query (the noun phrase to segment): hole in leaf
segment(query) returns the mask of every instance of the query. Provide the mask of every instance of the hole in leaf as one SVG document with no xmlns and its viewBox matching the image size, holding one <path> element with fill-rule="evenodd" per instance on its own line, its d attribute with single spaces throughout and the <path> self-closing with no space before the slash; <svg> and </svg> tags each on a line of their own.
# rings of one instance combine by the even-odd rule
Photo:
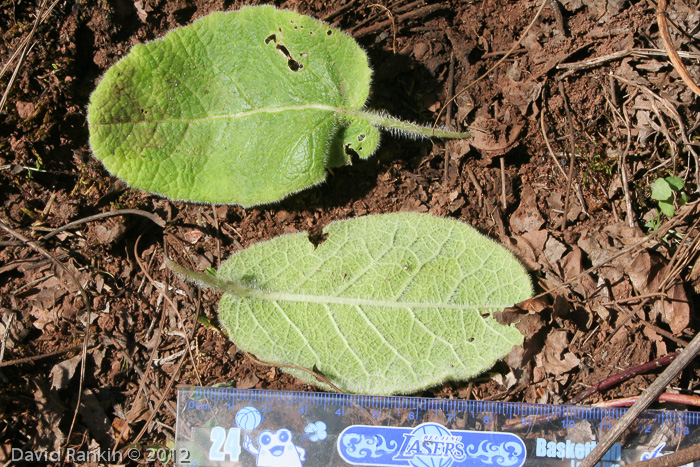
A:
<svg viewBox="0 0 700 467">
<path fill-rule="evenodd" d="M 467 340 L 467 342 L 471 343 L 472 342 L 475 340 L 473 337 L 469 337 Z"/>
<path fill-rule="evenodd" d="M 345 144 L 344 149 L 344 151 L 346 155 L 359 157 L 359 155 L 355 149 L 348 143 L 349 144 Z"/>
<path fill-rule="evenodd" d="M 329 36 L 331 36 L 333 32 L 332 30 L 329 30 L 325 33 Z"/>
<path fill-rule="evenodd" d="M 318 226 L 312 226 L 308 231 L 308 237 L 309 241 L 313 244 L 315 248 L 325 241 L 329 234 L 323 232 L 322 227 Z"/>
<path fill-rule="evenodd" d="M 272 40 L 273 41 L 276 43 L 276 36 L 275 34 L 271 34 L 264 40 L 265 44 L 269 44 Z"/>
<path fill-rule="evenodd" d="M 303 64 L 293 59 L 288 59 L 287 65 L 292 72 L 296 72 L 302 69 L 303 68 Z"/>
<path fill-rule="evenodd" d="M 282 44 L 277 44 L 276 47 L 277 51 L 278 49 L 283 54 L 289 59 L 291 59 L 291 54 L 287 48 Z"/>
<path fill-rule="evenodd" d="M 360 142 L 364 141 L 364 140 L 366 136 L 364 134 L 360 134 L 359 136 L 358 134 L 357 140 L 358 138 L 358 142 Z"/>
<path fill-rule="evenodd" d="M 291 71 L 296 72 L 303 68 L 303 64 L 294 59 L 288 49 L 282 44 L 277 44 L 276 49 L 280 51 L 288 60 L 287 65 Z"/>
</svg>

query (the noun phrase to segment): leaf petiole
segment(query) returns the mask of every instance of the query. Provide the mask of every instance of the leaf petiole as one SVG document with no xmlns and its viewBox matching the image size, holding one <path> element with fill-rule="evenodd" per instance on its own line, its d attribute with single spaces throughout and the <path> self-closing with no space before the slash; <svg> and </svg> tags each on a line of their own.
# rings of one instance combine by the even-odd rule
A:
<svg viewBox="0 0 700 467">
<path fill-rule="evenodd" d="M 405 136 L 411 136 L 411 135 L 429 138 L 434 137 L 450 139 L 463 139 L 471 137 L 471 132 L 458 132 L 434 128 L 405 121 L 383 114 L 366 110 L 340 109 L 336 109 L 346 115 L 355 118 L 365 120 L 374 126 Z"/>
</svg>

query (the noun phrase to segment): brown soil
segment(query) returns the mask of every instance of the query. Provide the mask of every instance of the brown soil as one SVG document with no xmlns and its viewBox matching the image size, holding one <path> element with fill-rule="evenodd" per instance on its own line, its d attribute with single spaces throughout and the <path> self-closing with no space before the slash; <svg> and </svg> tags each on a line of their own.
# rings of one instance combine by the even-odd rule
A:
<svg viewBox="0 0 700 467">
<path fill-rule="evenodd" d="M 2 81 L 9 94 L 0 115 L 0 301 L 1 317 L 0 463 L 14 447 L 38 450 L 69 446 L 77 448 L 165 445 L 173 436 L 176 385 L 229 383 L 237 387 L 313 391 L 278 369 L 255 363 L 215 330 L 217 294 L 178 281 L 162 265 L 165 249 L 182 264 L 198 270 L 217 266 L 237 249 L 290 232 L 319 229 L 331 221 L 374 213 L 420 211 L 463 220 L 510 246 L 531 270 L 539 297 L 511 312 L 527 340 L 488 375 L 469 382 L 444 384 L 418 396 L 562 403 L 606 377 L 672 352 L 694 335 L 700 271 L 691 242 L 697 238 L 697 195 L 700 106 L 662 51 L 654 3 L 643 1 L 560 0 L 548 3 L 527 33 L 541 2 L 532 0 L 458 2 L 387 0 L 382 9 L 365 0 L 275 2 L 279 6 L 324 19 L 354 35 L 368 52 L 375 71 L 371 106 L 412 121 L 432 122 L 453 91 L 459 94 L 439 122 L 460 129 L 469 127 L 476 137 L 468 142 L 410 141 L 385 135 L 381 148 L 373 158 L 333 171 L 326 183 L 270 206 L 246 210 L 235 206 L 214 207 L 172 202 L 127 187 L 107 174 L 89 150 L 86 120 L 87 101 L 100 76 L 132 47 L 214 11 L 240 8 L 238 0 L 61 1 L 51 4 L 4 1 L 0 5 Z M 670 175 L 682 176 L 691 205 L 677 210 L 672 233 L 650 239 L 586 275 L 581 272 L 633 245 L 647 233 L 657 205 L 649 196 L 653 180 Z M 692 55 L 686 62 L 691 76 L 700 81 L 697 5 L 676 2 L 669 10 L 675 47 Z M 586 402 L 638 395 L 654 374 L 638 376 Z M 165 226 L 132 212 L 82 223 L 43 240 L 45 235 L 75 220 L 127 208 L 158 215 Z M 693 393 L 700 380 L 695 367 L 688 367 L 669 391 Z M 88 325 L 90 334 L 84 372 L 81 349 Z M 83 292 L 92 310 L 88 324 Z M 79 390 L 83 401 L 73 423 Z"/>
</svg>

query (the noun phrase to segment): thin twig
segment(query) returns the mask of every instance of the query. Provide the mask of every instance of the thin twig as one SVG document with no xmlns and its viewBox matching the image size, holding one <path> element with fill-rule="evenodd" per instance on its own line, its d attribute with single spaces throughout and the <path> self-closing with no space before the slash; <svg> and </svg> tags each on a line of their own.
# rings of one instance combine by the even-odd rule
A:
<svg viewBox="0 0 700 467">
<path fill-rule="evenodd" d="M 119 210 L 106 212 L 90 216 L 71 222 L 60 227 L 41 237 L 38 241 L 43 242 L 52 237 L 66 230 L 82 224 L 109 217 L 132 215 L 138 215 L 147 218 L 160 227 L 165 227 L 166 223 L 165 221 L 155 214 L 136 209 L 121 209 Z"/>
<path fill-rule="evenodd" d="M 447 107 L 450 104 L 458 97 L 482 80 L 503 63 L 520 45 L 536 22 L 548 0 L 542 0 L 538 9 L 535 15 L 530 23 L 512 47 L 508 50 L 504 56 L 500 59 L 490 68 L 475 80 L 453 96 L 454 97 L 444 104 L 438 113 L 433 124 L 433 129 L 437 128 L 440 117 Z"/>
<path fill-rule="evenodd" d="M 147 403 L 150 405 L 150 395 L 146 387 L 153 365 L 149 364 L 144 372 L 139 369 L 139 375 L 141 379 L 139 386 L 139 393 L 143 393 Z M 149 362 L 154 362 L 157 350 L 160 344 L 165 318 L 164 306 L 163 308 L 159 322 L 159 327 L 153 343 L 153 348 L 149 357 Z M 149 270 L 141 262 L 138 250 L 138 246 L 142 235 L 138 236 L 134 245 L 134 257 L 138 265 L 145 275 L 156 289 L 160 290 L 153 279 L 145 271 Z M 125 430 L 121 430 L 114 441 L 113 448 L 117 449 Z M 130 419 L 129 415 L 136 405 L 134 404 L 127 415 L 126 419 Z M 122 349 L 122 352 L 126 354 L 126 350 Z M 151 259 L 155 258 L 154 254 Z"/>
<path fill-rule="evenodd" d="M 454 78 L 455 58 L 454 53 L 451 53 L 447 82 L 447 101 L 451 100 L 454 93 Z M 445 151 L 443 180 L 443 183 L 446 187 L 449 177 L 449 170 L 450 156 L 447 151 Z M 452 106 L 449 104 L 446 114 L 446 124 L 448 128 L 451 126 L 452 116 Z"/>
<path fill-rule="evenodd" d="M 343 14 L 347 11 L 351 9 L 358 0 L 351 0 L 342 6 L 329 13 L 321 19 L 326 22 L 330 22 L 334 18 Z"/>
<path fill-rule="evenodd" d="M 700 332 L 691 341 L 687 347 L 681 351 L 676 358 L 647 389 L 639 398 L 613 426 L 612 428 L 580 465 L 580 467 L 592 467 L 600 460 L 616 441 L 631 425 L 637 418 L 663 391 L 678 375 L 700 352 Z"/>
<path fill-rule="evenodd" d="M 662 41 L 667 52 L 670 60 L 674 68 L 686 84 L 696 95 L 700 96 L 700 87 L 694 82 L 672 43 L 668 28 L 668 21 L 666 13 L 667 4 L 667 0 L 659 0 L 657 10 L 657 22 Z"/>
<path fill-rule="evenodd" d="M 657 401 L 660 402 L 668 402 L 693 406 L 700 406 L 700 396 L 670 393 L 663 393 L 658 396 Z M 608 408 L 619 407 L 628 407 L 634 404 L 640 398 L 637 396 L 615 399 L 594 404 L 592 405 L 595 407 Z"/>
<path fill-rule="evenodd" d="M 691 464 L 700 459 L 700 442 L 689 447 L 661 457 L 653 458 L 649 460 L 628 464 L 627 467 L 673 467 Z"/>
<path fill-rule="evenodd" d="M 4 361 L 0 363 L 0 368 L 28 363 L 47 358 L 82 349 L 82 345 L 78 345 L 67 348 L 61 349 L 43 354 L 27 357 L 20 358 L 12 360 Z"/>
<path fill-rule="evenodd" d="M 559 79 L 558 84 L 559 91 L 562 97 L 567 118 L 570 148 L 571 153 L 568 173 L 567 186 L 565 194 L 564 212 L 561 227 L 562 232 L 566 227 L 570 201 L 571 187 L 575 162 L 576 149 L 573 123 L 573 119 L 567 95 L 565 91 L 563 81 Z"/>
<path fill-rule="evenodd" d="M 630 297 L 617 299 L 615 300 L 601 303 L 602 306 L 612 306 L 630 302 L 642 300 L 649 298 L 656 298 L 660 297 L 663 298 L 667 298 L 667 294 L 663 292 L 653 292 L 655 293 L 650 293 L 632 296 Z"/>
<path fill-rule="evenodd" d="M 576 62 L 566 63 L 558 63 L 556 69 L 567 69 L 571 71 L 591 68 L 611 61 L 620 60 L 628 56 L 643 57 L 652 57 L 656 56 L 665 57 L 669 57 L 666 51 L 658 49 L 635 48 L 620 51 L 597 57 Z M 696 59 L 700 58 L 700 54 L 692 52 L 677 52 L 681 57 L 689 59 Z"/>
<path fill-rule="evenodd" d="M 407 12 L 398 16 L 400 22 L 416 18 L 424 18 L 429 15 L 444 8 L 444 6 L 440 4 L 436 4 L 434 5 L 430 5 Z M 392 24 L 393 20 L 387 20 L 375 23 L 372 25 L 353 32 L 353 36 L 360 37 L 374 33 Z"/>
<path fill-rule="evenodd" d="M 619 167 L 621 178 L 621 182 L 625 199 L 628 226 L 632 229 L 635 225 L 635 217 L 632 205 L 631 195 L 629 187 L 629 182 L 627 172 L 626 159 L 631 147 L 632 140 L 631 135 L 631 130 L 626 109 L 624 107 L 622 110 L 624 116 L 623 120 L 625 124 L 627 132 L 626 146 L 620 159 Z"/>
<path fill-rule="evenodd" d="M 38 244 L 7 226 L 4 222 L 0 221 L 0 227 L 11 235 L 20 240 L 49 259 L 57 267 L 65 272 L 77 288 L 83 300 L 86 312 L 85 334 L 82 347 L 82 354 L 80 375 L 76 406 L 70 426 L 66 438 L 66 443 L 61 449 L 65 449 L 70 441 L 70 439 L 77 417 L 82 400 L 82 391 L 84 383 L 88 345 L 90 337 L 91 312 L 92 310 L 89 295 L 72 272 L 62 263 L 57 260 L 52 254 Z"/>
<path fill-rule="evenodd" d="M 391 22 L 392 31 L 393 35 L 392 47 L 392 51 L 395 55 L 397 52 L 396 47 L 396 43 L 397 29 L 394 14 L 386 6 L 376 3 L 369 5 L 371 7 L 375 7 L 385 10 Z"/>
<path fill-rule="evenodd" d="M 635 376 L 648 372 L 669 364 L 677 357 L 679 352 L 676 352 L 656 359 L 652 361 L 626 370 L 622 372 L 607 378 L 593 386 L 581 392 L 565 404 L 569 405 L 575 405 L 591 396 L 593 394 L 601 391 L 627 380 Z"/>
<path fill-rule="evenodd" d="M 540 126 L 545 143 L 549 154 L 558 170 L 567 181 L 569 177 L 562 167 L 555 155 L 549 139 L 547 135 L 547 127 L 544 120 L 546 105 L 546 100 L 543 91 L 542 108 L 540 112 Z M 583 199 L 582 191 L 577 181 L 572 181 L 577 198 L 581 207 L 581 209 L 585 216 L 589 216 L 585 203 Z"/>
<path fill-rule="evenodd" d="M 649 97 L 653 108 L 656 112 L 656 107 L 654 103 L 654 99 L 660 103 L 665 109 L 667 114 L 676 121 L 681 138 L 687 150 L 692 156 L 696 166 L 695 176 L 696 192 L 700 192 L 700 156 L 695 150 L 693 144 L 688 137 L 683 120 L 678 111 L 670 102 L 652 91 L 647 87 L 634 82 L 617 75 L 613 74 L 612 77 L 626 84 L 636 87 Z M 675 141 L 667 136 L 670 147 L 675 147 Z M 660 123 L 665 129 L 665 122 L 660 118 Z"/>
<path fill-rule="evenodd" d="M 47 0 L 43 0 L 40 5 L 31 29 L 29 33 L 23 39 L 15 51 L 0 72 L 0 79 L 4 74 L 14 59 L 19 55 L 17 62 L 3 94 L 0 100 L 0 113 L 3 110 L 11 90 L 23 63 L 33 45 L 29 45 L 33 38 L 39 25 L 43 23 L 55 7 L 59 0 L 56 0 L 47 7 Z"/>
<path fill-rule="evenodd" d="M 659 238 L 667 234 L 669 230 L 680 224 L 685 217 L 697 215 L 698 208 L 700 208 L 700 200 L 696 200 L 683 206 L 683 216 L 678 215 L 667 222 L 657 229 L 630 246 L 624 248 L 607 259 L 603 260 L 578 274 L 572 278 L 565 281 L 531 298 L 533 299 L 538 298 L 551 294 L 555 291 L 572 284 L 576 282 L 581 278 L 604 266 L 614 260 L 636 249 L 643 244 L 653 239 Z"/>
<path fill-rule="evenodd" d="M 253 363 L 264 366 L 276 368 L 277 367 L 282 368 L 286 368 L 303 371 L 310 374 L 321 383 L 326 384 L 330 387 L 335 391 L 339 393 L 345 393 L 332 383 L 330 381 L 327 377 L 317 370 L 316 371 L 300 366 L 288 364 L 274 363 L 270 363 L 264 362 L 258 359 L 251 353 L 245 353 L 248 357 Z"/>
<path fill-rule="evenodd" d="M 185 321 L 183 320 L 178 307 L 170 297 L 166 286 L 162 287 L 157 287 L 157 284 L 149 272 L 144 266 L 137 254 L 136 256 L 136 260 L 143 273 L 156 288 L 160 290 L 163 297 L 170 305 L 177 316 L 179 322 L 184 326 Z M 203 386 L 200 373 L 197 368 L 196 362 L 191 352 L 191 347 L 190 339 L 185 331 L 184 336 L 186 347 L 192 363 L 196 379 L 199 386 Z M 194 320 L 195 324 L 193 327 L 196 327 L 196 320 Z"/>
<path fill-rule="evenodd" d="M 501 198 L 502 208 L 504 212 L 507 210 L 506 185 L 505 174 L 505 166 L 504 157 L 500 156 L 499 158 L 501 186 Z"/>
<path fill-rule="evenodd" d="M 140 440 L 148 429 L 151 423 L 157 414 L 168 395 L 173 385 L 176 378 L 179 374 L 186 357 L 187 357 L 187 353 L 183 353 L 174 372 L 170 378 L 166 387 L 148 419 L 130 446 L 138 445 Z"/>
<path fill-rule="evenodd" d="M 15 314 L 12 312 L 10 312 L 8 321 L 5 325 L 5 331 L 2 337 L 2 342 L 0 346 L 0 369 L 2 366 L 2 362 L 3 362 L 8 339 L 10 335 L 11 331 L 15 318 Z M 7 382 L 7 378 L 0 372 L 0 378 L 3 382 Z"/>
</svg>

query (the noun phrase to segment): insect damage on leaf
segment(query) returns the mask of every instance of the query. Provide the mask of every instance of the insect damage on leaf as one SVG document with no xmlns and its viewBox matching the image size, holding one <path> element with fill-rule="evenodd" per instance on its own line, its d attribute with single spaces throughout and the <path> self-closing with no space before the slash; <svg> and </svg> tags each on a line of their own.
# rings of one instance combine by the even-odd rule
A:
<svg viewBox="0 0 700 467">
<path fill-rule="evenodd" d="M 426 128 L 363 110 L 370 88 L 371 71 L 366 54 L 351 37 L 313 18 L 267 5 L 223 13 L 213 13 L 152 42 L 135 46 L 129 54 L 108 70 L 89 100 L 88 117 L 91 150 L 110 172 L 132 186 L 178 200 L 251 206 L 275 201 L 324 181 L 327 168 L 350 164 L 352 152 L 368 159 L 379 145 L 379 127 L 419 133 L 425 136 L 464 137 L 468 135 Z"/>
<path fill-rule="evenodd" d="M 523 340 L 515 327 L 500 325 L 491 314 L 531 297 L 532 287 L 528 274 L 510 252 L 462 222 L 416 213 L 398 213 L 362 217 L 330 224 L 324 230 L 325 240 L 315 247 L 304 233 L 287 235 L 256 244 L 231 256 L 219 269 L 215 279 L 169 264 L 178 273 L 224 292 L 219 305 L 220 321 L 235 345 L 267 362 L 318 369 L 334 385 L 345 391 L 376 394 L 409 393 L 449 380 L 468 379 L 488 369 Z M 311 384 L 319 383 L 305 371 L 286 370 Z"/>
</svg>

